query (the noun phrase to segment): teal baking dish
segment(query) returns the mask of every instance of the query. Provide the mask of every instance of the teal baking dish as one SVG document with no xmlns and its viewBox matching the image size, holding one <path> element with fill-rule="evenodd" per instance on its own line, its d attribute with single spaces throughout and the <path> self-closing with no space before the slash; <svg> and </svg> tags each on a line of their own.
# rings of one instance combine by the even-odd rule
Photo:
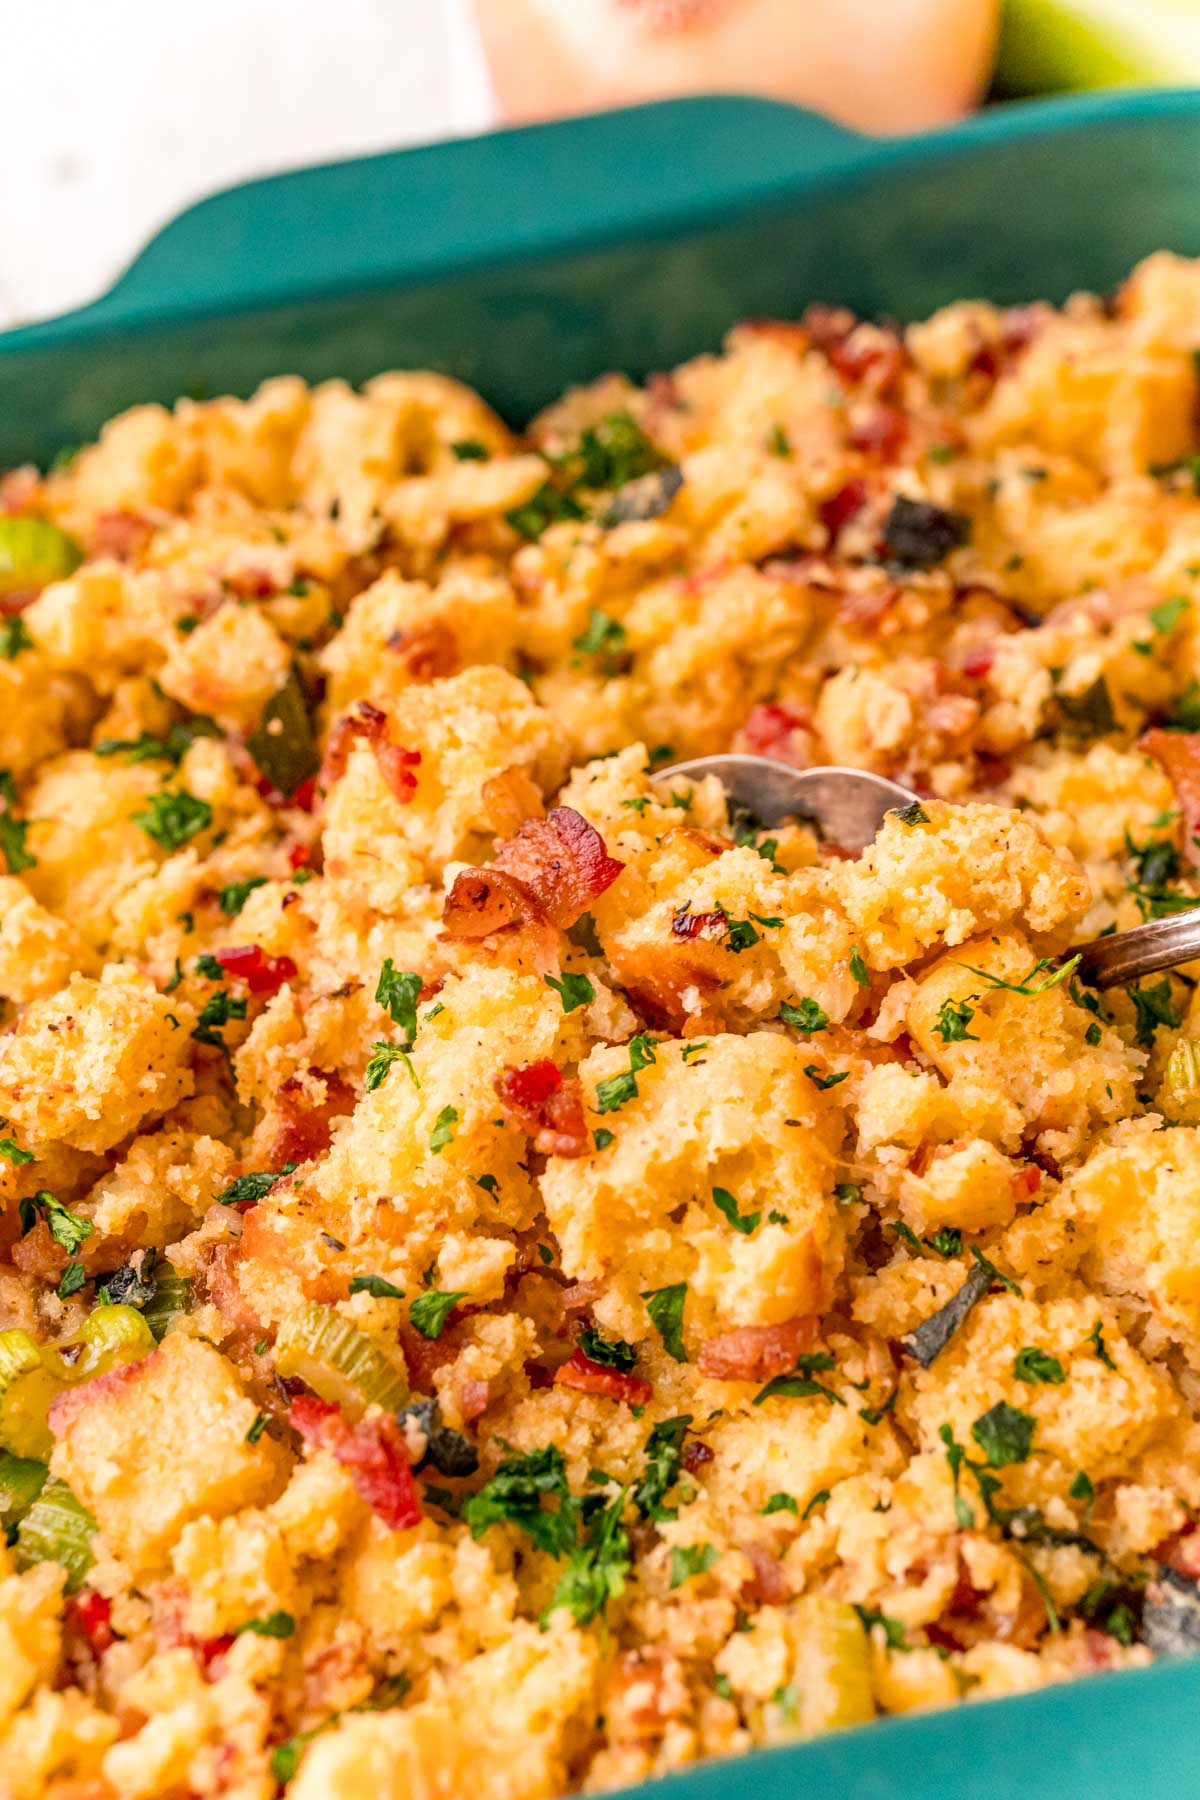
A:
<svg viewBox="0 0 1200 1800">
<path fill-rule="evenodd" d="M 774 102 L 720 97 L 680 101 L 292 173 L 212 196 L 168 224 L 105 297 L 73 314 L 0 336 L 0 468 L 91 436 L 108 415 L 138 400 L 247 390 L 280 370 L 358 380 L 389 366 L 437 367 L 472 382 L 516 422 L 571 383 L 612 367 L 644 374 L 716 344 L 729 324 L 748 314 L 793 314 L 817 297 L 909 317 L 962 296 L 1059 299 L 1079 285 L 1105 290 L 1155 247 L 1200 254 L 1200 92 L 1082 97 L 995 110 L 939 133 L 901 140 L 868 140 Z M 814 1743 L 705 1764 L 637 1792 L 644 1800 L 1045 1800 L 1196 1800 L 1200 1795 L 1200 1664 L 1176 1663 L 840 1733 Z"/>
</svg>

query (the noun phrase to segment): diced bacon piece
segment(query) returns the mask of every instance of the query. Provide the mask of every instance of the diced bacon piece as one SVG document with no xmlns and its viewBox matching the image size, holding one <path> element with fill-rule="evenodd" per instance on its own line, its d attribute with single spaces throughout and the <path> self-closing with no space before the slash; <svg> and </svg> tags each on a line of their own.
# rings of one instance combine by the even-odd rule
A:
<svg viewBox="0 0 1200 1800">
<path fill-rule="evenodd" d="M 92 556 L 108 556 L 120 561 L 130 561 L 145 547 L 155 530 L 154 522 L 142 514 L 129 510 L 116 510 L 100 514 L 93 525 L 89 540 L 89 551 Z"/>
<path fill-rule="evenodd" d="M 259 944 L 217 948 L 214 953 L 215 959 L 231 978 L 244 981 L 251 993 L 274 993 L 297 975 L 296 964 L 287 956 L 268 956 Z"/>
<path fill-rule="evenodd" d="M 1139 738 L 1137 747 L 1158 762 L 1173 785 L 1182 815 L 1184 857 L 1194 866 L 1200 865 L 1200 843 L 1197 835 L 1200 830 L 1200 733 L 1184 732 L 1153 728 Z"/>
<path fill-rule="evenodd" d="M 443 923 L 448 937 L 465 941 L 481 942 L 500 932 L 511 929 L 527 929 L 539 971 L 548 972 L 558 961 L 559 935 L 524 884 L 492 866 L 463 870 L 456 877 L 443 906 Z"/>
<path fill-rule="evenodd" d="M 1041 1188 L 1044 1172 L 1033 1164 L 1025 1164 L 1014 1171 L 1013 1180 L 1014 1193 L 1018 1201 L 1029 1198 Z"/>
<path fill-rule="evenodd" d="M 885 462 L 894 461 L 900 454 L 908 437 L 908 419 L 900 409 L 885 403 L 877 403 L 857 416 L 851 422 L 849 437 L 852 447 L 865 455 L 876 457 Z"/>
<path fill-rule="evenodd" d="M 866 387 L 878 394 L 894 391 L 903 375 L 907 361 L 903 343 L 894 331 L 865 323 L 856 326 L 849 334 L 831 345 L 826 352 L 830 365 L 841 378 L 852 385 Z"/>
<path fill-rule="evenodd" d="M 821 504 L 818 509 L 819 517 L 830 534 L 831 540 L 836 540 L 843 527 L 863 509 L 870 497 L 870 489 L 866 479 L 855 477 L 845 483 Z"/>
<path fill-rule="evenodd" d="M 432 1394 L 434 1390 L 434 1377 L 441 1368 L 456 1358 L 461 1347 L 455 1340 L 453 1333 L 453 1321 L 459 1316 L 457 1307 L 449 1316 L 449 1322 L 438 1339 L 427 1339 L 406 1323 L 399 1325 L 399 1336 L 412 1390 L 419 1394 Z"/>
<path fill-rule="evenodd" d="M 983 681 L 987 679 L 995 662 L 996 650 L 995 645 L 983 645 L 969 651 L 963 659 L 962 666 L 963 674 L 972 680 Z"/>
<path fill-rule="evenodd" d="M 691 1473 L 714 1461 L 714 1453 L 710 1446 L 702 1440 L 689 1438 L 684 1445 L 682 1459 L 685 1470 Z"/>
<path fill-rule="evenodd" d="M 723 1380 L 764 1381 L 793 1370 L 799 1355 L 815 1343 L 818 1320 L 804 1314 L 777 1325 L 741 1327 L 706 1342 L 701 1348 L 698 1361 L 701 1372 L 711 1378 Z"/>
<path fill-rule="evenodd" d="M 592 902 L 613 883 L 625 865 L 608 855 L 603 838 L 587 820 L 571 808 L 556 807 L 543 819 L 528 819 L 513 836 L 499 845 L 492 866 L 525 884 L 549 920 L 561 930 L 576 923 Z"/>
<path fill-rule="evenodd" d="M 481 797 L 488 823 L 498 837 L 509 838 L 528 820 L 543 818 L 544 807 L 541 793 L 526 770 L 518 765 L 511 765 L 483 783 Z"/>
<path fill-rule="evenodd" d="M 227 592 L 244 599 L 266 598 L 279 591 L 279 585 L 276 579 L 264 569 L 244 568 L 227 573 L 222 579 L 222 585 Z"/>
<path fill-rule="evenodd" d="M 325 1091 L 324 1100 L 314 1100 L 306 1083 L 299 1075 L 290 1077 L 269 1097 L 262 1129 L 255 1139 L 262 1162 L 270 1168 L 282 1168 L 285 1163 L 301 1163 L 326 1152 L 330 1145 L 333 1121 L 353 1111 L 355 1097 L 353 1089 L 336 1075 L 318 1072 Z"/>
<path fill-rule="evenodd" d="M 83 1587 L 76 1593 L 68 1596 L 64 1604 L 64 1625 L 83 1639 L 96 1659 L 116 1641 L 111 1625 L 111 1602 L 94 1588 Z"/>
<path fill-rule="evenodd" d="M 389 740 L 387 715 L 369 701 L 359 700 L 352 713 L 339 719 L 330 733 L 316 785 L 325 793 L 344 774 L 352 747 L 357 739 L 363 738 L 374 751 L 381 774 L 396 798 L 403 803 L 410 802 L 416 792 L 417 778 L 413 771 L 421 762 L 421 753 L 394 744 Z"/>
<path fill-rule="evenodd" d="M 751 1565 L 753 1573 L 741 1590 L 742 1598 L 749 1603 L 768 1605 L 782 1605 L 792 1597 L 792 1590 L 776 1557 L 765 1546 L 756 1544 L 739 1544 L 738 1549 Z"/>
<path fill-rule="evenodd" d="M 565 1079 L 553 1061 L 544 1059 L 520 1068 L 507 1067 L 495 1078 L 494 1085 L 507 1116 L 531 1137 L 534 1149 L 544 1154 L 575 1157 L 585 1153 L 588 1142 L 580 1084 L 577 1079 Z"/>
<path fill-rule="evenodd" d="M 819 303 L 815 303 L 807 307 L 803 315 L 802 328 L 810 339 L 813 347 L 827 354 L 847 339 L 855 329 L 858 322 L 854 313 L 848 307 Z"/>
<path fill-rule="evenodd" d="M 554 1384 L 613 1399 L 632 1406 L 645 1405 L 653 1395 L 652 1384 L 643 1379 L 596 1363 L 578 1347 L 566 1362 L 558 1368 L 554 1376 Z"/>
<path fill-rule="evenodd" d="M 471 1421 L 481 1416 L 486 1409 L 490 1398 L 489 1382 L 484 1379 L 466 1378 L 456 1383 L 456 1395 L 462 1416 L 465 1421 Z"/>
<path fill-rule="evenodd" d="M 394 1418 L 388 1415 L 373 1415 L 352 1426 L 347 1423 L 338 1407 L 306 1393 L 291 1401 L 289 1420 L 310 1449 L 325 1449 L 348 1471 L 360 1497 L 391 1530 L 408 1529 L 420 1521 L 422 1512 L 403 1437 Z"/>
<path fill-rule="evenodd" d="M 685 904 L 677 910 L 672 919 L 671 926 L 672 936 L 680 940 L 689 941 L 698 937 L 719 938 L 725 934 L 728 924 L 727 916 L 722 912 L 691 913 Z"/>
<path fill-rule="evenodd" d="M 457 636 L 445 620 L 435 619 L 414 627 L 394 632 L 386 639 L 386 649 L 395 655 L 401 666 L 414 682 L 425 682 L 455 674 L 462 665 Z"/>
<path fill-rule="evenodd" d="M 764 756 L 799 767 L 804 767 L 809 760 L 809 722 L 806 717 L 774 702 L 761 702 L 753 708 L 743 724 L 739 735 L 741 743 L 749 753 Z"/>
</svg>

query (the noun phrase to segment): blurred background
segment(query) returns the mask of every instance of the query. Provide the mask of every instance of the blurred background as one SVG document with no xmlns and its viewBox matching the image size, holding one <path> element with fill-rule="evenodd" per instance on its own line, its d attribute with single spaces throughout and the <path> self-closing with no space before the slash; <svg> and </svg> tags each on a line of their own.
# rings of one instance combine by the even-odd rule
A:
<svg viewBox="0 0 1200 1800">
<path fill-rule="evenodd" d="M 211 0 L 189 9 L 150 0 L 58 0 L 53 7 L 14 6 L 5 21 L 7 79 L 0 129 L 0 328 L 76 306 L 102 291 L 154 230 L 183 206 L 222 185 L 289 167 L 669 94 L 711 90 L 762 92 L 812 105 L 867 131 L 916 130 L 1022 94 L 1114 84 L 1200 83 L 1200 0 L 336 0 Z"/>
</svg>

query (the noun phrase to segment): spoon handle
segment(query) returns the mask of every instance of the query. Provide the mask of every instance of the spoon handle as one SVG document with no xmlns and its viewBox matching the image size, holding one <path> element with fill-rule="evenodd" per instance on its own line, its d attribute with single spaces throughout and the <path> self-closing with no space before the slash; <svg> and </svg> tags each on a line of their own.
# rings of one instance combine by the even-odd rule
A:
<svg viewBox="0 0 1200 1800">
<path fill-rule="evenodd" d="M 1200 957 L 1200 908 L 1165 918 L 1146 922 L 1125 932 L 1096 939 L 1079 949 L 1080 960 L 1079 973 L 1088 983 L 1102 988 L 1133 983 L 1144 976 Z"/>
</svg>

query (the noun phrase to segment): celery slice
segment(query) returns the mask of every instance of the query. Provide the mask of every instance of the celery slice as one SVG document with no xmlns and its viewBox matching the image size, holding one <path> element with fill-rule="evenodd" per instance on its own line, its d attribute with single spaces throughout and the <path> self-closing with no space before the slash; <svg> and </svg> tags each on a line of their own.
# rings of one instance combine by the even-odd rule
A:
<svg viewBox="0 0 1200 1800">
<path fill-rule="evenodd" d="M 70 575 L 82 560 L 83 553 L 76 541 L 50 521 L 32 516 L 0 516 L 0 594 L 38 588 Z"/>
<path fill-rule="evenodd" d="M 22 1570 L 42 1561 L 57 1561 L 67 1570 L 67 1591 L 73 1591 L 81 1584 L 92 1562 L 91 1539 L 97 1528 L 95 1519 L 79 1502 L 65 1483 L 53 1478 L 47 1481 L 18 1527 L 15 1559 L 17 1567 Z"/>
<path fill-rule="evenodd" d="M 333 1308 L 308 1302 L 284 1319 L 275 1346 L 275 1365 L 281 1377 L 302 1379 L 318 1396 L 340 1406 L 350 1419 L 358 1418 L 373 1402 L 393 1411 L 408 1397 L 407 1382 L 379 1344 Z"/>
<path fill-rule="evenodd" d="M 68 1383 L 52 1368 L 30 1335 L 19 1328 L 0 1333 L 0 1447 L 20 1458 L 48 1461 L 53 1444 L 47 1423 L 48 1409 L 54 1398 Z"/>
<path fill-rule="evenodd" d="M 169 1262 L 161 1262 L 154 1269 L 154 1294 L 142 1310 L 142 1316 L 156 1340 L 160 1341 L 175 1318 L 190 1311 L 192 1307 L 193 1284 L 190 1278 L 178 1274 Z"/>
<path fill-rule="evenodd" d="M 1200 12 L 1192 0 L 1005 0 L 996 77 L 998 87 L 1013 94 L 1134 84 L 1189 85 L 1200 80 Z"/>
<path fill-rule="evenodd" d="M 69 1368 L 68 1379 L 74 1382 L 86 1380 L 126 1362 L 142 1359 L 155 1348 L 155 1338 L 142 1313 L 134 1307 L 120 1304 L 95 1306 L 72 1342 L 82 1344 L 83 1352 Z"/>
<path fill-rule="evenodd" d="M 17 1457 L 8 1452 L 0 1452 L 0 1531 L 13 1530 L 37 1498 L 47 1480 L 48 1472 L 46 1464 L 38 1460 Z"/>
</svg>

